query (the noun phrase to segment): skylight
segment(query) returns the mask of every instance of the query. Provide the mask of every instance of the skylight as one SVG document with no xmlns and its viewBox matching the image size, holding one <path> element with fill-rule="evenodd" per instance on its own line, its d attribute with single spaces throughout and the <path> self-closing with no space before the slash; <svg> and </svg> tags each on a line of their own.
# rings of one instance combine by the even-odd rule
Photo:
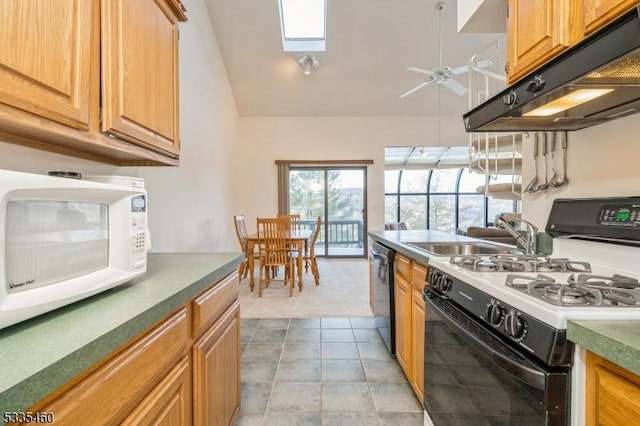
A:
<svg viewBox="0 0 640 426">
<path fill-rule="evenodd" d="M 284 51 L 305 51 L 310 52 L 325 51 L 326 31 L 326 0 L 279 0 L 282 39 Z"/>
</svg>

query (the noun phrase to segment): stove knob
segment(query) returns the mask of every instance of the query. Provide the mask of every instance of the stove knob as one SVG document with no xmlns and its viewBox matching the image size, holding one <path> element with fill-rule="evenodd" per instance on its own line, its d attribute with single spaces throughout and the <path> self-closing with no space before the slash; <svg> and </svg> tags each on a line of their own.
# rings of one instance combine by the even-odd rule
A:
<svg viewBox="0 0 640 426">
<path fill-rule="evenodd" d="M 503 321 L 505 314 L 505 308 L 499 305 L 500 304 L 493 299 L 490 304 L 487 305 L 486 315 L 486 319 L 491 325 L 496 327 L 501 325 Z"/>
<path fill-rule="evenodd" d="M 430 285 L 435 285 L 435 284 L 437 280 L 437 271 L 432 269 L 428 271 L 428 273 L 427 280 Z"/>
<path fill-rule="evenodd" d="M 516 311 L 512 309 L 508 313 L 505 318 L 505 329 L 508 335 L 512 337 L 517 340 L 521 340 L 525 335 L 527 330 L 525 321 Z"/>
<path fill-rule="evenodd" d="M 446 275 L 448 274 L 441 274 L 438 278 L 437 284 L 436 286 L 440 291 L 445 292 L 449 291 L 451 290 L 451 286 L 454 282 Z"/>
<path fill-rule="evenodd" d="M 440 289 L 444 292 L 448 292 L 451 290 L 453 282 L 452 279 L 445 275 L 442 280 L 440 287 Z"/>
</svg>

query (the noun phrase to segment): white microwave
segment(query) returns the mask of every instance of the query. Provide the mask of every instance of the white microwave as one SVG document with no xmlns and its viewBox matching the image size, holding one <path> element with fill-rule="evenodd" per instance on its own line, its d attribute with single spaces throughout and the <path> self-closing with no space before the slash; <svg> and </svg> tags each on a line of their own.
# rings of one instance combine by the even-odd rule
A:
<svg viewBox="0 0 640 426">
<path fill-rule="evenodd" d="M 146 272 L 149 241 L 147 222 L 147 206 L 146 191 L 141 187 L 118 185 L 75 179 L 0 170 L 0 329 L 79 300 L 126 282 Z"/>
</svg>

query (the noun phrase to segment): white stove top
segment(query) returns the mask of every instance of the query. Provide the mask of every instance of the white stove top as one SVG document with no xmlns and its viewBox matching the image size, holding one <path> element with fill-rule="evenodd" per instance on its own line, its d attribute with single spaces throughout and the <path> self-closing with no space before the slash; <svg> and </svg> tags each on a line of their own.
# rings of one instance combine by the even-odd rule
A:
<svg viewBox="0 0 640 426">
<path fill-rule="evenodd" d="M 513 307 L 532 316 L 549 325 L 558 329 L 566 329 L 567 320 L 592 319 L 605 319 L 620 320 L 631 319 L 640 320 L 640 307 L 598 306 L 558 306 L 506 285 L 506 276 L 514 272 L 476 272 L 450 263 L 450 257 L 431 257 L 430 265 L 471 285 Z M 616 274 L 638 279 L 640 278 L 640 248 L 600 243 L 555 239 L 554 244 L 554 254 L 550 257 L 564 257 L 576 261 L 584 261 L 591 263 L 591 274 L 610 276 Z M 565 283 L 572 272 L 541 272 L 541 274 L 553 278 L 560 283 Z M 517 274 L 535 277 L 539 272 L 517 272 Z"/>
</svg>

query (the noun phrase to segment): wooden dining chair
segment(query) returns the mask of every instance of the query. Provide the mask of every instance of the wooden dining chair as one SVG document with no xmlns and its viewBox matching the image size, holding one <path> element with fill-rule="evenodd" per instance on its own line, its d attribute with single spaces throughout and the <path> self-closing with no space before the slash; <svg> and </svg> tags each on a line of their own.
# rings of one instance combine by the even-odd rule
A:
<svg viewBox="0 0 640 426">
<path fill-rule="evenodd" d="M 290 223 L 289 218 L 257 218 L 258 242 L 260 248 L 261 266 L 259 274 L 259 285 L 258 296 L 261 297 L 263 288 L 263 270 L 264 274 L 265 287 L 268 288 L 272 279 L 271 271 L 275 268 L 280 266 L 284 266 L 284 283 L 289 285 L 289 289 L 290 297 L 292 297 L 295 280 L 294 266 L 295 264 L 295 255 L 292 251 L 293 246 L 289 229 Z"/>
<path fill-rule="evenodd" d="M 315 253 L 315 247 L 320 231 L 321 227 L 322 217 L 318 216 L 313 233 L 310 240 L 308 244 L 308 254 L 305 254 L 304 260 L 305 264 L 305 268 L 309 266 L 313 275 L 314 279 L 316 285 L 319 285 L 320 276 Z"/>
<path fill-rule="evenodd" d="M 301 227 L 301 215 L 299 214 L 280 214 L 276 217 L 280 218 L 284 218 L 288 219 L 290 224 L 290 228 L 293 232 L 297 232 L 300 231 Z"/>
<path fill-rule="evenodd" d="M 249 271 L 249 257 L 247 239 L 248 234 L 247 232 L 245 220 L 243 215 L 234 215 L 234 225 L 237 237 L 242 251 L 245 255 L 244 260 L 240 264 L 238 268 L 239 280 L 241 280 L 247 276 Z"/>
</svg>

